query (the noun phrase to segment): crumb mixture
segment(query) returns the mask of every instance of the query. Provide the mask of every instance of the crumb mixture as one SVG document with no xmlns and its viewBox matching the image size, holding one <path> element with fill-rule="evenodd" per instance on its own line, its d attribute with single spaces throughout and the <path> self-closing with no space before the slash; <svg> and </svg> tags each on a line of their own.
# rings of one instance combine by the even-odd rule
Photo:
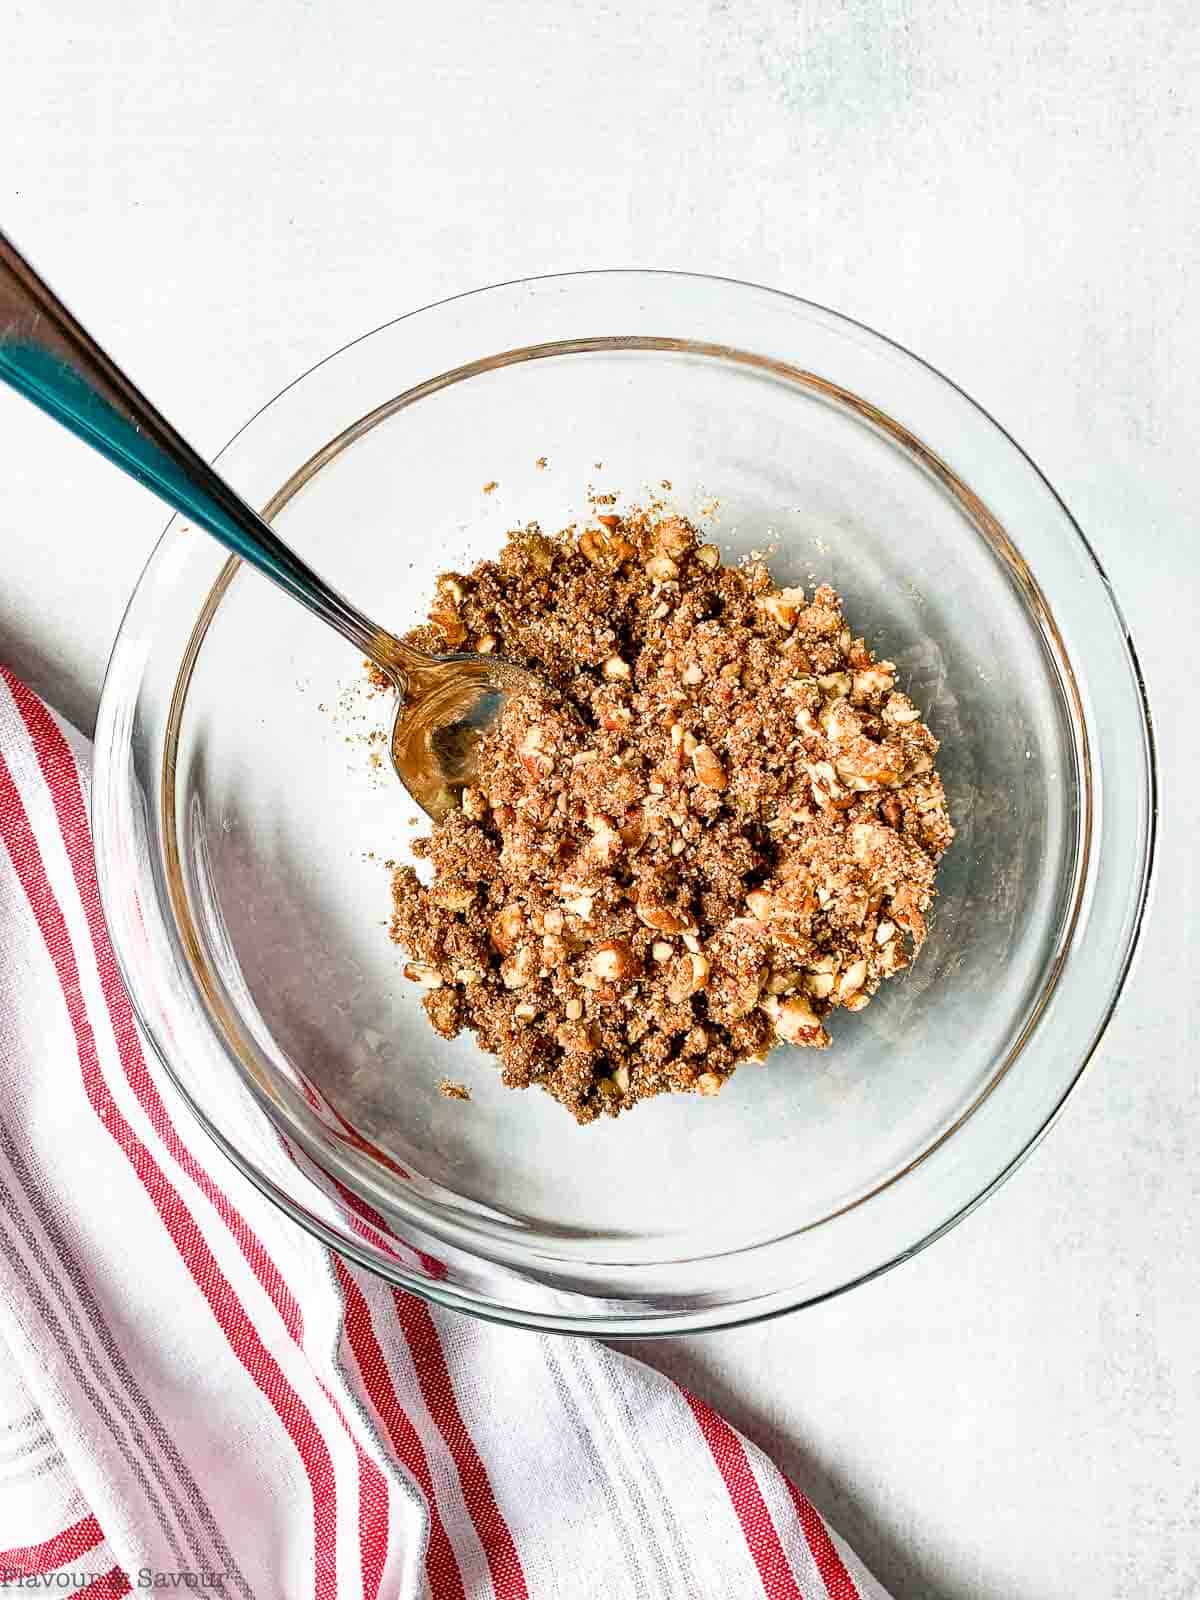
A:
<svg viewBox="0 0 1200 1600">
<path fill-rule="evenodd" d="M 392 937 L 409 955 L 404 974 L 427 989 L 422 1003 L 435 1030 L 448 1039 L 469 1028 L 512 1087 L 542 1086 L 583 1123 L 669 1090 L 716 1095 L 739 1062 L 763 1058 L 777 1042 L 825 1048 L 833 1010 L 861 1011 L 883 980 L 907 967 L 924 939 L 937 862 L 954 836 L 934 758 L 938 743 L 884 661 L 851 633 L 834 590 L 777 589 L 763 564 L 730 569 L 684 518 L 654 510 L 596 515 L 594 524 L 549 538 L 533 527 L 513 532 L 498 560 L 440 578 L 429 623 L 407 637 L 427 650 L 493 651 L 535 671 L 547 693 L 514 700 L 480 747 L 479 782 L 415 850 L 434 870 L 428 888 L 407 865 L 394 872 Z"/>
</svg>

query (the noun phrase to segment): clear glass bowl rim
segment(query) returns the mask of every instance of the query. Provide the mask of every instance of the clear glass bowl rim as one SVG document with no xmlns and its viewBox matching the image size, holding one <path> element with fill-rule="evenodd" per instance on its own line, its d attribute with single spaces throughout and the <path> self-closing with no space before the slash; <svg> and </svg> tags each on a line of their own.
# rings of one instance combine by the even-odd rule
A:
<svg viewBox="0 0 1200 1600">
<path fill-rule="evenodd" d="M 1158 781 L 1153 725 L 1143 674 L 1121 609 L 1097 555 L 1063 501 L 1030 456 L 986 409 L 937 368 L 865 323 L 800 296 L 729 277 L 648 269 L 600 269 L 509 280 L 426 304 L 367 331 L 302 372 L 253 414 L 214 458 L 218 462 L 250 426 L 284 396 L 329 363 L 368 340 L 424 314 L 501 291 L 609 279 L 680 280 L 692 285 L 752 291 L 851 329 L 916 366 L 964 401 L 1013 449 L 1051 497 L 1101 583 L 1111 622 L 1116 626 L 1138 706 L 1145 831 L 1139 842 L 1140 873 L 1134 910 L 1112 991 L 1057 1102 L 1015 1155 L 969 1199 L 912 1244 L 830 1289 L 782 1300 L 776 1295 L 766 1309 L 742 1301 L 676 1317 L 645 1317 L 636 1313 L 599 1318 L 509 1308 L 480 1300 L 445 1283 L 421 1277 L 365 1251 L 351 1233 L 339 1234 L 274 1183 L 213 1123 L 175 1071 L 155 1020 L 139 1001 L 140 989 L 120 938 L 114 932 L 113 947 L 142 1032 L 207 1133 L 244 1176 L 305 1230 L 360 1266 L 430 1300 L 499 1323 L 553 1331 L 604 1336 L 661 1336 L 752 1323 L 830 1299 L 878 1276 L 929 1246 L 967 1216 L 1007 1180 L 1050 1130 L 1094 1056 L 1126 984 L 1136 956 L 1152 890 L 1157 859 Z M 111 930 L 120 920 L 113 914 L 119 889 L 114 844 L 117 729 L 128 735 L 133 719 L 116 703 L 123 689 L 113 670 L 122 637 L 176 520 L 172 518 L 147 562 L 126 610 L 105 681 L 97 726 L 93 821 L 101 901 Z"/>
</svg>

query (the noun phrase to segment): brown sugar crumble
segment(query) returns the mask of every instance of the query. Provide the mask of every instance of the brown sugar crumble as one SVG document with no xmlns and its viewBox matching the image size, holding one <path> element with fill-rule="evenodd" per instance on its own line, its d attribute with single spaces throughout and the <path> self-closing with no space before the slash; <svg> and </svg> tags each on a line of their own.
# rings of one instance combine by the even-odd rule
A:
<svg viewBox="0 0 1200 1600">
<path fill-rule="evenodd" d="M 439 1092 L 444 1098 L 462 1101 L 470 1101 L 471 1095 L 466 1085 L 444 1078 L 439 1082 Z"/>
<path fill-rule="evenodd" d="M 500 1061 L 506 1086 L 545 1088 L 583 1124 L 669 1090 L 715 1095 L 740 1062 L 762 1059 L 777 1042 L 825 1048 L 831 1012 L 865 1008 L 883 979 L 907 968 L 925 938 L 937 863 L 954 836 L 934 758 L 939 745 L 886 662 L 852 634 L 832 587 L 777 589 L 762 563 L 730 569 L 684 518 L 654 509 L 598 515 L 551 538 L 534 526 L 512 532 L 499 558 L 441 578 L 429 623 L 407 636 L 424 649 L 492 650 L 537 672 L 546 695 L 514 700 L 480 747 L 479 782 L 414 851 L 433 866 L 428 888 L 408 865 L 394 872 L 391 936 L 408 954 L 404 975 L 427 990 L 422 1001 L 433 1029 L 448 1039 L 467 1028 Z"/>
</svg>

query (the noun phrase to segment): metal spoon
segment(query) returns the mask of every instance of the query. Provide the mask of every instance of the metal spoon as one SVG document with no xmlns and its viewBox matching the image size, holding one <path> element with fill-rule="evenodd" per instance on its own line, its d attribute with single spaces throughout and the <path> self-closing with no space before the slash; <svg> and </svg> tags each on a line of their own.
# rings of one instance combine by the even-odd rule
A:
<svg viewBox="0 0 1200 1600">
<path fill-rule="evenodd" d="M 478 740 L 494 724 L 510 694 L 541 688 L 533 674 L 495 657 L 458 653 L 435 656 L 416 650 L 373 622 L 321 579 L 235 492 L 168 423 L 77 322 L 7 238 L 0 231 L 0 378 L 269 578 L 342 635 L 384 673 L 397 690 L 397 706 L 390 745 L 394 769 L 419 806 L 436 819 L 453 809 L 463 788 L 475 779 Z"/>
</svg>

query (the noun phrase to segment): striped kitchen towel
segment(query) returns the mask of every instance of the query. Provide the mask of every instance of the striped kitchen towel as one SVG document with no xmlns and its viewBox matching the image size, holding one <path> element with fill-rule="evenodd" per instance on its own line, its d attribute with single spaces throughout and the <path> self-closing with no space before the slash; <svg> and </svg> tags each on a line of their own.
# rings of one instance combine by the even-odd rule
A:
<svg viewBox="0 0 1200 1600">
<path fill-rule="evenodd" d="M 224 1160 L 191 1116 L 137 1033 L 101 919 L 87 822 L 87 746 L 12 675 L 0 675 L 0 1590 L 78 1591 L 96 1597 L 172 1589 L 261 1600 L 432 1597 L 436 1600 L 724 1600 L 887 1600 L 800 1492 L 708 1406 L 642 1365 L 596 1344 L 498 1329 L 436 1309 L 347 1265 L 286 1219 Z"/>
</svg>

